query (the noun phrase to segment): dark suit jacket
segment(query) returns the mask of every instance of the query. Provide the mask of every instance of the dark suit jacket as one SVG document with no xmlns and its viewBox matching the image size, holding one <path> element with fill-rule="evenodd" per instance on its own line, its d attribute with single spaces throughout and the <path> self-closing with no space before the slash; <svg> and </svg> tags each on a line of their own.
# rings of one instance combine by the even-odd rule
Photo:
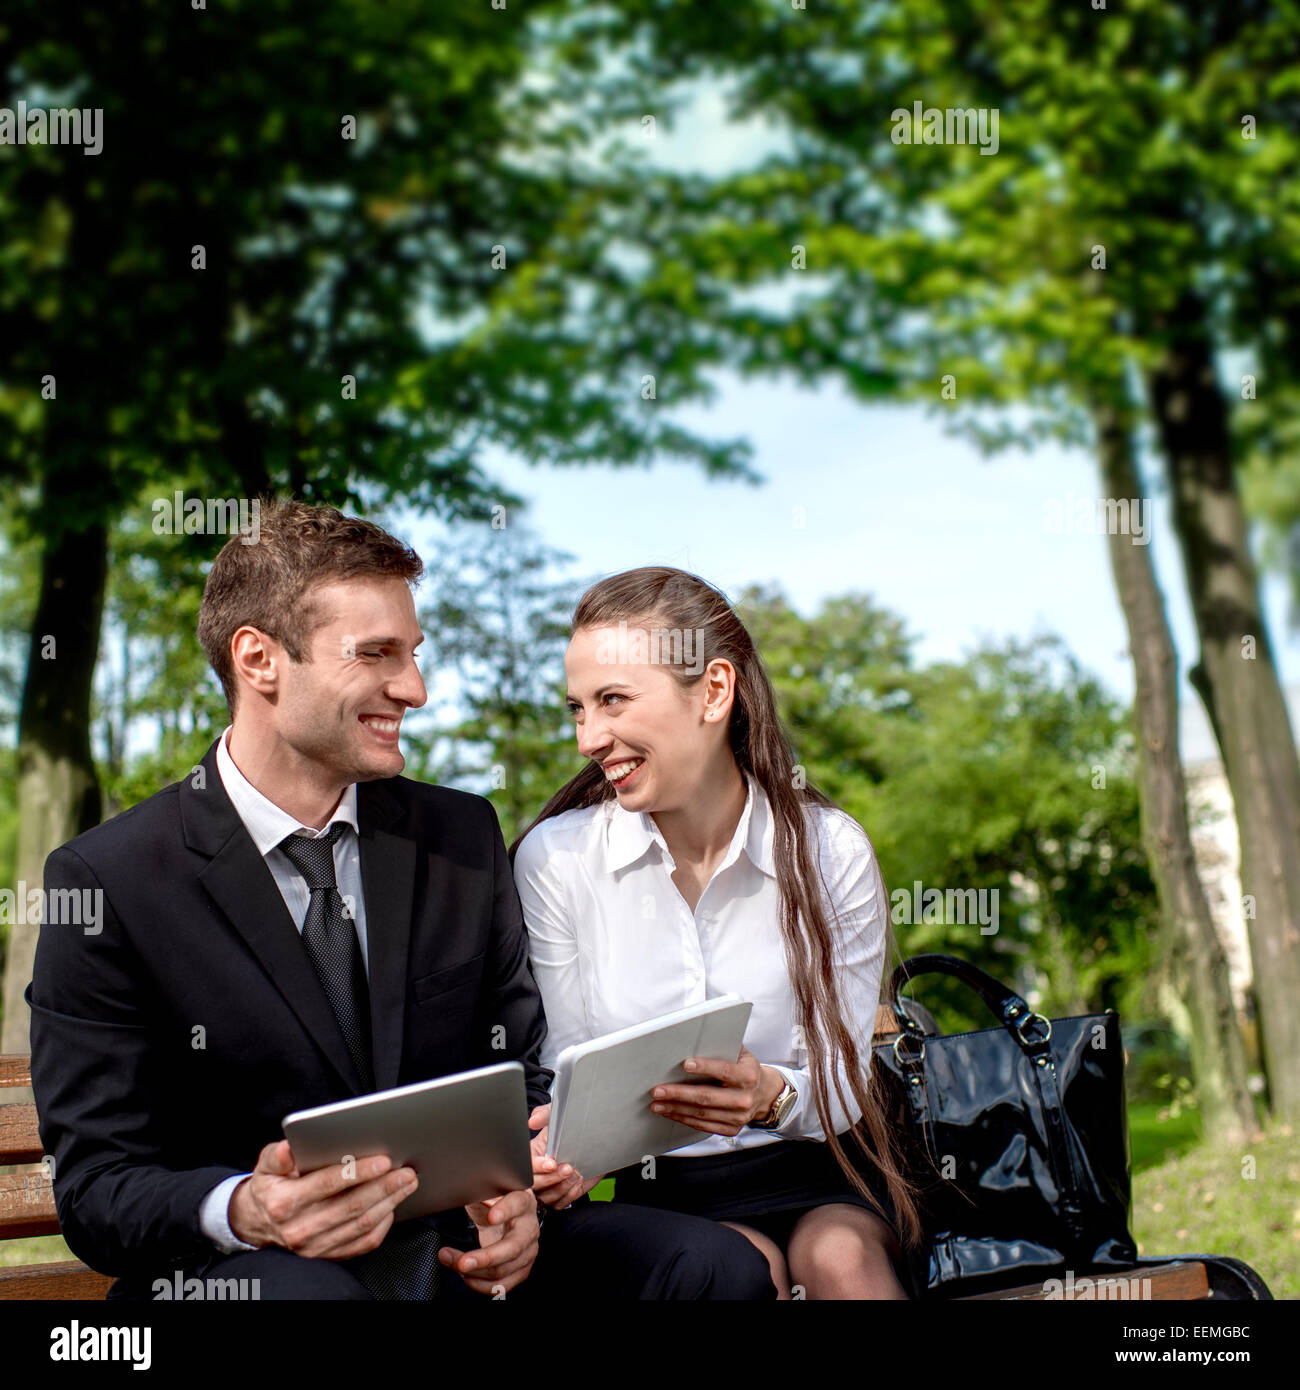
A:
<svg viewBox="0 0 1300 1390">
<path fill-rule="evenodd" d="M 148 1274 L 213 1252 L 197 1221 L 201 1199 L 223 1178 L 253 1169 L 261 1147 L 282 1137 L 281 1120 L 289 1112 L 362 1093 L 362 1085 L 303 943 L 269 870 L 228 798 L 217 770 L 215 741 L 197 773 L 56 849 L 45 862 L 45 889 L 102 889 L 101 930 L 47 922 L 41 929 L 28 1001 L 31 1005 L 32 1079 L 45 1149 L 55 1159 L 54 1188 L 61 1227 L 71 1249 L 91 1267 L 111 1275 Z M 482 797 L 397 777 L 358 784 L 357 810 L 367 925 L 375 1071 L 380 1090 L 514 1058 L 524 1064 L 529 1105 L 545 1104 L 551 1074 L 538 1060 L 547 1025 L 528 959 L 526 933 L 495 809 Z"/>
</svg>

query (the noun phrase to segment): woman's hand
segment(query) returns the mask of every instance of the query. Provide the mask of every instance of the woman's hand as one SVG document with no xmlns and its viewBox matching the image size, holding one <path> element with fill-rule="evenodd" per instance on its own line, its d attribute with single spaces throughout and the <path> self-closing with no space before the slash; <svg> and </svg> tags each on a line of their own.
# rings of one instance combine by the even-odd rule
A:
<svg viewBox="0 0 1300 1390">
<path fill-rule="evenodd" d="M 767 1113 L 785 1085 L 783 1076 L 773 1068 L 761 1065 L 750 1051 L 742 1045 L 737 1063 L 700 1058 L 688 1058 L 683 1065 L 687 1071 L 719 1080 L 717 1086 L 686 1084 L 656 1086 L 652 1092 L 651 1110 L 705 1132 L 734 1136 L 752 1120 Z"/>
<path fill-rule="evenodd" d="M 533 1187 L 537 1200 L 549 1208 L 562 1210 L 597 1185 L 605 1175 L 586 1181 L 570 1164 L 558 1164 L 555 1158 L 546 1155 L 551 1105 L 534 1108 L 529 1117 L 528 1123 L 530 1131 L 540 1125 L 542 1130 L 530 1141 L 534 1178 Z"/>
</svg>

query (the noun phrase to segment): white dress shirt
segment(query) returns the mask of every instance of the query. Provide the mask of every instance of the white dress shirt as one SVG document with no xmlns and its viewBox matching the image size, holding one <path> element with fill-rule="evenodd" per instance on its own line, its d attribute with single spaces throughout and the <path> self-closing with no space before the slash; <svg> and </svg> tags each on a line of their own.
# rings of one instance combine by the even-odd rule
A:
<svg viewBox="0 0 1300 1390">
<path fill-rule="evenodd" d="M 258 791 L 240 772 L 227 748 L 229 725 L 222 735 L 217 748 L 217 767 L 224 787 L 236 811 L 271 872 L 300 934 L 311 895 L 305 879 L 278 845 L 291 833 L 317 839 L 326 835 L 333 824 L 342 822 L 350 828 L 335 841 L 333 852 L 338 889 L 353 915 L 368 978 L 368 944 L 360 864 L 355 782 L 347 787 L 327 826 L 319 831 L 305 826 Z M 257 1248 L 238 1239 L 229 1228 L 229 1202 L 235 1188 L 248 1174 L 239 1174 L 222 1181 L 207 1194 L 201 1203 L 199 1221 L 201 1231 L 225 1253 Z"/>
<path fill-rule="evenodd" d="M 551 817 L 534 828 L 517 849 L 514 872 L 529 935 L 531 960 L 549 1024 L 541 1064 L 551 1069 L 564 1048 L 731 991 L 754 1005 L 743 1042 L 762 1064 L 773 1067 L 795 1086 L 799 1097 L 777 1131 L 743 1128 L 737 1136 L 705 1135 L 673 1156 L 719 1155 L 787 1139 L 825 1139 L 812 1096 L 808 1056 L 799 1029 L 781 933 L 771 806 L 757 781 L 747 773 L 747 801 L 727 851 L 692 911 L 669 876 L 676 865 L 651 815 L 625 811 L 613 799 Z M 855 1033 L 865 1066 L 869 1064 L 886 937 L 887 894 L 870 840 L 857 822 L 839 810 L 810 805 L 808 812 L 825 887 L 822 897 L 839 913 L 839 927 L 832 925 L 840 967 L 837 976 L 846 1023 Z M 846 1115 L 827 1077 L 834 1132 L 841 1134 L 861 1117 L 856 1107 Z"/>
</svg>

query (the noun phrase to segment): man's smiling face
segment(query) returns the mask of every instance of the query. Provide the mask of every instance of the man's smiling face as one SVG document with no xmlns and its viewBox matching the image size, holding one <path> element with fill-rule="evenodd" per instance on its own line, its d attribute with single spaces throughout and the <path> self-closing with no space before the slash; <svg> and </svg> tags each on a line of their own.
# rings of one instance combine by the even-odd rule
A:
<svg viewBox="0 0 1300 1390">
<path fill-rule="evenodd" d="M 325 619 L 311 637 L 311 660 L 300 664 L 286 660 L 272 717 L 278 738 L 298 757 L 334 774 L 340 784 L 390 777 L 401 773 L 406 762 L 399 748 L 400 721 L 407 709 L 423 706 L 428 696 L 413 653 L 423 640 L 409 586 L 403 578 L 336 581 L 322 586 L 313 596 L 316 612 Z"/>
</svg>

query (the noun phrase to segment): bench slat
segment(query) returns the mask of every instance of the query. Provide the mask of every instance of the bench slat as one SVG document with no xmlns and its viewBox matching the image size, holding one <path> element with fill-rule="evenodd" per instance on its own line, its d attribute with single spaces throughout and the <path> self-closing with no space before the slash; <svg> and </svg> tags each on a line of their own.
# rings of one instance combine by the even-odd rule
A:
<svg viewBox="0 0 1300 1390">
<path fill-rule="evenodd" d="M 30 1069 L 30 1056 L 25 1054 L 0 1054 L 0 1087 L 27 1087 L 31 1086 Z"/>
<path fill-rule="evenodd" d="M 32 1086 L 32 1059 L 24 1052 L 0 1052 L 0 1086 Z"/>
<path fill-rule="evenodd" d="M 37 1111 L 35 1105 L 30 1104 L 0 1105 L 0 1167 L 41 1162 L 44 1152 L 39 1136 Z"/>
<path fill-rule="evenodd" d="M 103 1300 L 114 1279 L 91 1270 L 80 1261 L 72 1260 L 33 1265 L 0 1267 L 0 1300 Z"/>
<path fill-rule="evenodd" d="M 0 1175 L 0 1240 L 59 1234 L 60 1230 L 54 1198 L 47 1178 L 42 1170 L 36 1169 L 27 1173 Z"/>
<path fill-rule="evenodd" d="M 1145 1301 L 1148 1289 L 1144 1281 L 1149 1281 L 1150 1301 L 1194 1301 L 1208 1299 L 1210 1295 L 1208 1275 L 1205 1266 L 1197 1260 L 1157 1266 L 1141 1266 L 1074 1277 L 1075 1287 L 1066 1286 L 1055 1299 L 1044 1292 L 1042 1282 L 981 1294 L 964 1296 L 953 1301 L 1058 1301 L 1126 1301 L 1113 1296 L 1113 1286 L 1118 1283 L 1127 1285 L 1128 1301 Z M 1097 1286 L 1104 1283 L 1111 1287 L 1101 1292 Z M 1085 1276 L 1090 1283 L 1079 1288 Z"/>
</svg>

